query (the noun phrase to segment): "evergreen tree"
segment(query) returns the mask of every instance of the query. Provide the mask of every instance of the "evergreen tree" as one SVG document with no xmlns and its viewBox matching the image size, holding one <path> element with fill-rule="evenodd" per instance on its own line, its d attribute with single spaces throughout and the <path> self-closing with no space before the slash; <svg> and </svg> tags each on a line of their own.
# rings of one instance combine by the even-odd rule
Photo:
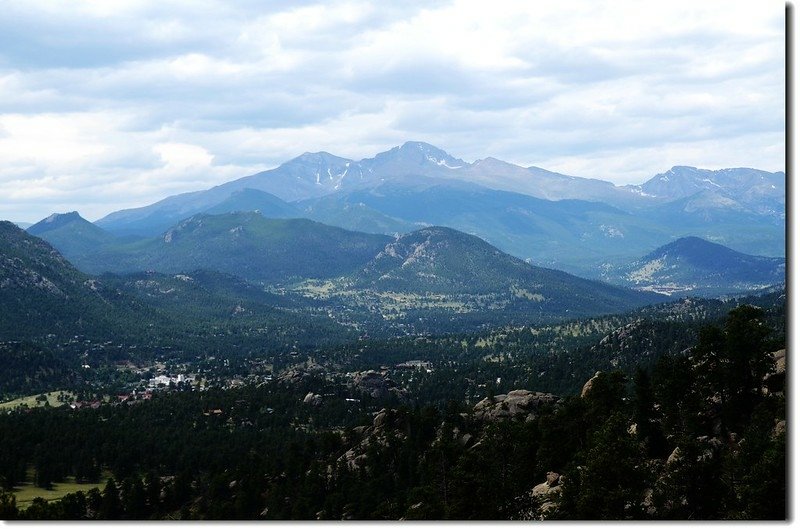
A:
<svg viewBox="0 0 800 529">
<path fill-rule="evenodd" d="M 18 509 L 16 505 L 16 496 L 10 492 L 0 491 L 0 520 L 12 520 L 17 518 L 18 513 Z"/>
<path fill-rule="evenodd" d="M 585 463 L 571 472 L 564 487 L 565 503 L 574 507 L 573 517 L 580 519 L 629 519 L 642 517 L 641 504 L 643 500 L 647 482 L 643 462 L 645 458 L 634 436 L 628 433 L 628 425 L 625 415 L 619 412 L 612 415 L 600 429 L 592 436 Z"/>
<path fill-rule="evenodd" d="M 99 518 L 107 520 L 119 520 L 122 513 L 119 490 L 113 478 L 109 478 L 103 491 L 102 496 L 102 502 L 100 506 Z"/>
</svg>

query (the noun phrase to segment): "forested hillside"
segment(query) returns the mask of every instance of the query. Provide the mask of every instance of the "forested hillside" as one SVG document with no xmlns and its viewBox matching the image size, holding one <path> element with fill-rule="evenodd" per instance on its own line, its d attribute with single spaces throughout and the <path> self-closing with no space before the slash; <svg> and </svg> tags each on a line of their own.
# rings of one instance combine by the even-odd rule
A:
<svg viewBox="0 0 800 529">
<path fill-rule="evenodd" d="M 0 435 L 20 441 L 2 447 L 0 469 L 6 489 L 0 507 L 5 519 L 495 519 L 741 519 L 782 519 L 785 515 L 785 376 L 780 353 L 784 338 L 767 323 L 781 317 L 781 303 L 763 308 L 740 304 L 718 324 L 701 326 L 709 307 L 684 310 L 671 336 L 691 341 L 684 350 L 669 349 L 663 327 L 641 333 L 629 324 L 606 334 L 602 320 L 584 322 L 605 337 L 589 340 L 594 355 L 583 356 L 582 348 L 562 350 L 566 358 L 597 364 L 610 355 L 652 350 L 654 356 L 641 367 L 623 361 L 624 370 L 604 369 L 579 381 L 575 390 L 556 392 L 535 385 L 499 391 L 492 373 L 474 374 L 486 382 L 480 394 L 436 393 L 414 384 L 414 379 L 446 375 L 439 366 L 461 364 L 457 356 L 430 361 L 430 367 L 361 372 L 354 378 L 312 362 L 288 370 L 271 382 L 202 391 L 178 390 L 126 405 L 102 405 L 95 409 L 40 409 L 0 416 Z M 89 484 L 103 478 L 94 490 L 69 494 L 58 501 L 15 504 L 14 491 L 29 478 L 41 487 L 57 487 L 68 476 Z M 500 344 L 519 342 L 511 335 L 481 338 L 489 356 L 518 355 Z M 648 341 L 653 336 L 665 336 L 664 343 Z M 336 361 L 336 353 L 315 356 Z"/>
</svg>

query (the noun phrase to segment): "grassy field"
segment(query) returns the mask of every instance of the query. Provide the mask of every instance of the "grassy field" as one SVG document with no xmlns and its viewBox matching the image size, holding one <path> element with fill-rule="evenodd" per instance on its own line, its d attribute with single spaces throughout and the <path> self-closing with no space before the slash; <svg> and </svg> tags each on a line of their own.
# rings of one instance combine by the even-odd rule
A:
<svg viewBox="0 0 800 529">
<path fill-rule="evenodd" d="M 31 505 L 32 501 L 38 497 L 42 498 L 48 501 L 59 499 L 70 493 L 81 491 L 85 492 L 98 487 L 101 491 L 105 486 L 105 482 L 110 475 L 105 473 L 99 483 L 76 483 L 74 478 L 67 478 L 66 482 L 53 484 L 53 488 L 49 490 L 38 487 L 29 482 L 22 484 L 13 490 L 13 493 L 16 497 L 16 504 L 20 509 L 24 509 Z"/>
<path fill-rule="evenodd" d="M 37 400 L 40 394 L 36 394 L 1 403 L 0 404 L 0 410 L 10 410 L 24 405 L 30 408 L 42 407 L 46 404 Z M 66 404 L 57 400 L 60 395 L 75 397 L 73 393 L 62 391 L 56 391 L 43 394 L 47 397 L 47 403 L 52 407 L 57 407 Z"/>
</svg>

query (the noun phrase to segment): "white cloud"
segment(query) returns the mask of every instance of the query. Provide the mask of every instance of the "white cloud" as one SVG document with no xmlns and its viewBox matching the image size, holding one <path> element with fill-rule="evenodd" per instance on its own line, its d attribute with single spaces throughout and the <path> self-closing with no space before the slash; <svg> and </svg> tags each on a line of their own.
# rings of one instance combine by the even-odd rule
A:
<svg viewBox="0 0 800 529">
<path fill-rule="evenodd" d="M 170 169 L 179 170 L 200 167 L 204 168 L 210 166 L 214 156 L 210 154 L 204 148 L 196 145 L 177 143 L 162 143 L 155 146 L 153 149 L 161 158 L 165 164 L 165 168 Z"/>
</svg>

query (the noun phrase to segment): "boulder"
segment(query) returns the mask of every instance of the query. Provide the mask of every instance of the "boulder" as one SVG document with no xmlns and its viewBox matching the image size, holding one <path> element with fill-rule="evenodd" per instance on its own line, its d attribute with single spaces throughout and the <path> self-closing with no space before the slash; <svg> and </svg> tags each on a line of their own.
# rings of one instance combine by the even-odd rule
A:
<svg viewBox="0 0 800 529">
<path fill-rule="evenodd" d="M 309 392 L 303 399 L 303 403 L 309 405 L 316 407 L 320 406 L 322 403 L 322 396 L 318 394 L 314 394 L 313 392 Z"/>
<path fill-rule="evenodd" d="M 397 415 L 394 410 L 384 408 L 374 414 L 372 425 L 355 427 L 352 431 L 361 437 L 352 447 L 339 457 L 337 461 L 346 463 L 347 467 L 351 470 L 357 470 L 365 467 L 369 446 L 374 443 L 381 446 L 388 446 L 390 435 L 403 440 L 406 438 L 403 428 L 398 429 L 394 427 L 397 419 Z"/>
<path fill-rule="evenodd" d="M 548 513 L 557 509 L 562 491 L 562 475 L 551 471 L 546 473 L 546 478 L 545 482 L 538 484 L 531 489 L 530 496 L 539 504 L 535 512 L 535 517 L 539 519 L 544 519 Z"/>
<path fill-rule="evenodd" d="M 468 447 L 473 441 L 473 436 L 469 433 L 465 433 L 458 438 L 458 442 L 460 446 L 464 447 Z"/>
<path fill-rule="evenodd" d="M 376 430 L 384 428 L 386 426 L 388 419 L 388 413 L 385 408 L 377 412 L 373 419 L 373 426 Z"/>
<path fill-rule="evenodd" d="M 540 497 L 547 496 L 550 492 L 551 488 L 546 481 L 542 483 L 538 484 L 532 489 L 531 494 L 536 497 Z"/>
<path fill-rule="evenodd" d="M 668 457 L 666 463 L 668 465 L 670 465 L 676 463 L 681 460 L 682 456 L 679 447 L 676 447 Z"/>
<path fill-rule="evenodd" d="M 584 385 L 581 392 L 581 398 L 585 398 L 586 396 L 591 390 L 594 383 L 600 375 L 602 373 L 598 370 Z"/>
<path fill-rule="evenodd" d="M 648 488 L 645 490 L 645 494 L 641 504 L 644 509 L 649 516 L 654 516 L 657 511 L 653 500 L 653 496 L 654 492 L 652 488 Z"/>
<path fill-rule="evenodd" d="M 785 374 L 786 368 L 786 349 L 782 349 L 772 353 L 776 368 L 776 374 Z"/>
<path fill-rule="evenodd" d="M 776 423 L 773 429 L 772 436 L 777 437 L 782 434 L 785 434 L 786 430 L 786 420 L 779 420 L 781 421 L 776 421 Z"/>
</svg>

